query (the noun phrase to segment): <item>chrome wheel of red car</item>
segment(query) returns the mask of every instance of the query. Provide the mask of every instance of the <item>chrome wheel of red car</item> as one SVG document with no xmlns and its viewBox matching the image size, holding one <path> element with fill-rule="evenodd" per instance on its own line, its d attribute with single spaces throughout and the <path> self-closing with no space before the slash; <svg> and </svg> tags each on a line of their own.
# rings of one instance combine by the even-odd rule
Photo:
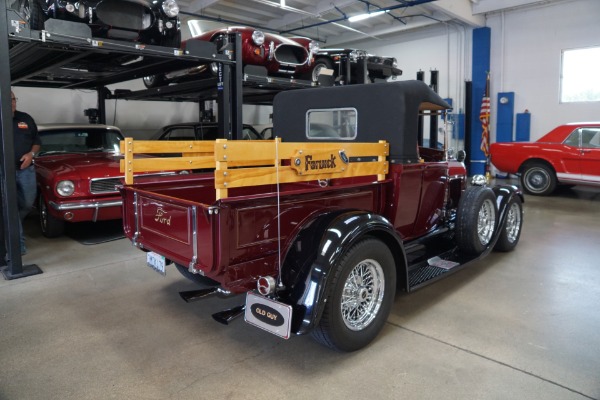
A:
<svg viewBox="0 0 600 400">
<path fill-rule="evenodd" d="M 471 254 L 479 254 L 483 252 L 489 244 L 491 240 L 496 226 L 497 214 L 497 210 L 494 193 L 490 188 L 479 186 L 472 186 L 467 189 L 460 199 L 456 225 L 456 238 L 458 246 L 464 251 Z"/>
<path fill-rule="evenodd" d="M 554 172 L 551 167 L 541 163 L 532 163 L 525 166 L 521 177 L 521 181 L 524 191 L 529 194 L 538 195 L 548 195 L 553 192 L 556 187 L 556 177 Z"/>
<path fill-rule="evenodd" d="M 310 79 L 314 82 L 318 82 L 318 78 L 321 73 L 322 69 L 333 69 L 333 65 L 332 61 L 326 58 L 319 58 L 315 60 L 315 63 L 310 75 Z"/>
<path fill-rule="evenodd" d="M 504 251 L 510 251 L 514 249 L 519 241 L 523 220 L 523 210 L 521 198 L 515 195 L 509 202 L 506 220 L 503 229 L 495 246 L 495 250 Z"/>
<path fill-rule="evenodd" d="M 64 232 L 65 226 L 65 221 L 60 220 L 54 217 L 49 213 L 46 201 L 41 194 L 38 200 L 38 209 L 41 229 L 44 236 L 50 238 L 61 236 Z"/>
<path fill-rule="evenodd" d="M 323 315 L 319 324 L 312 333 L 316 340 L 325 345 L 338 350 L 349 351 L 357 350 L 365 346 L 373 340 L 382 328 L 390 312 L 395 294 L 396 284 L 396 270 L 393 256 L 387 246 L 377 239 L 369 238 L 361 241 L 348 250 L 333 272 L 332 281 L 333 288 L 325 304 Z"/>
</svg>

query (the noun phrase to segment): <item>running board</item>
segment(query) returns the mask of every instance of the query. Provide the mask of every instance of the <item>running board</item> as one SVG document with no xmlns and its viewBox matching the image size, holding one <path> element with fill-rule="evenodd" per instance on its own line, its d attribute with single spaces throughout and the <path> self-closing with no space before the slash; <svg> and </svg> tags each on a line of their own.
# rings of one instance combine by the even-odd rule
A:
<svg viewBox="0 0 600 400">
<path fill-rule="evenodd" d="M 435 281 L 441 278 L 457 267 L 462 265 L 458 262 L 438 257 L 434 257 L 412 268 L 409 272 L 409 291 L 412 291 Z"/>
</svg>

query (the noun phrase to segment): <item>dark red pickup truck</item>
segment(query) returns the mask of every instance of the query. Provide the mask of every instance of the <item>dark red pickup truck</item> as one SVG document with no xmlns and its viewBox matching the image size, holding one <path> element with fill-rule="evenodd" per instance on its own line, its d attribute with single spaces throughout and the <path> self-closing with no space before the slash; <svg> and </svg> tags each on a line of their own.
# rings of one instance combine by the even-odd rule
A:
<svg viewBox="0 0 600 400">
<path fill-rule="evenodd" d="M 244 313 L 246 321 L 281 337 L 311 333 L 319 342 L 336 349 L 350 351 L 364 347 L 375 338 L 388 317 L 398 287 L 409 292 L 442 278 L 495 250 L 510 251 L 518 244 L 523 220 L 522 195 L 518 188 L 508 185 L 487 188 L 484 177 L 474 177 L 469 185 L 462 161 L 449 156 L 446 151 L 418 146 L 418 114 L 443 114 L 450 106 L 420 81 L 386 83 L 297 90 L 279 93 L 274 100 L 274 133 L 277 139 L 260 141 L 195 141 L 167 143 L 126 139 L 121 145 L 126 183 L 122 189 L 125 233 L 135 246 L 148 252 L 148 264 L 162 273 L 171 265 L 203 287 L 180 295 L 188 302 L 212 295 L 245 295 L 243 305 L 213 314 L 216 320 L 226 323 Z M 133 182 L 133 172 L 168 169 L 207 169 L 211 172 L 159 178 L 155 181 Z M 178 153 L 172 158 L 136 158 L 136 153 Z"/>
</svg>

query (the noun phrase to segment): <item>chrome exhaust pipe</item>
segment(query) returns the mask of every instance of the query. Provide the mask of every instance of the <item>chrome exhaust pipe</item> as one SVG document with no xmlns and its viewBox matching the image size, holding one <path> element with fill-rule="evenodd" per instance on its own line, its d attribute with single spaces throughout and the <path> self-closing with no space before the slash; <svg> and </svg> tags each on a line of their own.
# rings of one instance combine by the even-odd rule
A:
<svg viewBox="0 0 600 400">
<path fill-rule="evenodd" d="M 182 299 L 188 303 L 196 301 L 217 295 L 217 296 L 226 297 L 232 293 L 219 287 L 212 287 L 203 289 L 179 292 Z"/>
<path fill-rule="evenodd" d="M 227 325 L 232 321 L 243 314 L 245 311 L 245 305 L 241 305 L 213 314 L 212 316 L 214 320 L 225 325 Z"/>
</svg>

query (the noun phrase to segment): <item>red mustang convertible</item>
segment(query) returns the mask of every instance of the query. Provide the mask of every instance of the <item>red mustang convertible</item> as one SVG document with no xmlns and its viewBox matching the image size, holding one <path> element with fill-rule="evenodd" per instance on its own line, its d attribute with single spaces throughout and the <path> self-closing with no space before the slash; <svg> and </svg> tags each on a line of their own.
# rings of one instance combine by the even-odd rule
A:
<svg viewBox="0 0 600 400">
<path fill-rule="evenodd" d="M 534 195 L 547 195 L 553 192 L 558 184 L 595 186 L 600 188 L 600 122 L 591 122 L 587 123 L 572 123 L 559 126 L 548 133 L 535 142 L 517 143 L 493 143 L 490 150 L 491 156 L 491 161 L 497 169 L 503 172 L 520 175 L 521 183 L 525 192 Z"/>
</svg>

